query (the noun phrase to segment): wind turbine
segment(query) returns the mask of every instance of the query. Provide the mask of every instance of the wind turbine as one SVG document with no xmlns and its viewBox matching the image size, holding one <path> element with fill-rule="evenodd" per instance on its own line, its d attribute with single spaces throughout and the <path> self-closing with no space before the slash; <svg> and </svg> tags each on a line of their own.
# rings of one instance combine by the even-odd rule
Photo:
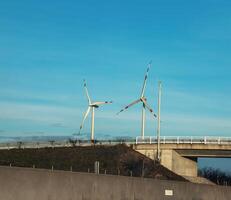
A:
<svg viewBox="0 0 231 200">
<path fill-rule="evenodd" d="M 148 77 L 148 73 L 150 69 L 151 63 L 152 62 L 149 62 L 147 70 L 145 76 L 142 89 L 141 94 L 139 99 L 133 102 L 126 106 L 117 113 L 118 114 L 122 112 L 132 106 L 140 102 L 142 103 L 142 122 L 141 135 L 143 140 L 144 138 L 145 121 L 145 115 L 146 107 L 154 116 L 155 118 L 156 116 L 156 115 L 151 108 L 147 103 L 147 100 L 145 96 L 144 97 L 145 92 L 147 79 Z"/>
<path fill-rule="evenodd" d="M 91 141 L 94 141 L 94 124 L 95 112 L 95 108 L 99 108 L 99 106 L 106 104 L 111 104 L 112 102 L 113 101 L 108 101 L 96 102 L 92 102 L 88 91 L 86 82 L 84 79 L 84 85 L 85 91 L 88 101 L 88 107 L 86 113 L 84 115 L 82 122 L 80 126 L 79 134 L 80 134 L 81 130 L 83 127 L 85 121 L 90 111 L 92 111 L 91 122 Z"/>
</svg>

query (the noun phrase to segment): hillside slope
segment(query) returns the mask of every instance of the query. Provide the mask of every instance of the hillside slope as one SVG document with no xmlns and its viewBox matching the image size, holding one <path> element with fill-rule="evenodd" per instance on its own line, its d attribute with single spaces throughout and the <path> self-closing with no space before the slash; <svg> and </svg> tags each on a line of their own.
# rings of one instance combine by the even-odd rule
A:
<svg viewBox="0 0 231 200">
<path fill-rule="evenodd" d="M 97 145 L 95 146 L 91 146 L 83 147 L 79 146 L 73 147 L 51 148 L 29 149 L 22 149 L 0 150 L 0 165 L 8 165 L 23 167 L 31 167 L 33 166 L 37 168 L 51 169 L 52 167 L 57 170 L 71 170 L 81 172 L 94 172 L 94 165 L 95 161 L 99 161 L 100 165 L 100 173 L 115 174 L 113 175 L 120 174 L 118 175 L 141 177 L 154 178 L 170 180 L 174 180 L 187 181 L 186 179 L 176 174 L 159 164 L 139 153 L 135 151 L 131 148 L 125 145 L 105 146 Z"/>
</svg>

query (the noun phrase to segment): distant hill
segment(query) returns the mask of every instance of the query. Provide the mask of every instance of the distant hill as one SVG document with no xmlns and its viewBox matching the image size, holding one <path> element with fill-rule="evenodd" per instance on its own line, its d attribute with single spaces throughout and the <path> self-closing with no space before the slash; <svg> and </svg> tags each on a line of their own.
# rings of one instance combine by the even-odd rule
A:
<svg viewBox="0 0 231 200">
<path fill-rule="evenodd" d="M 94 172 L 94 165 L 95 161 L 99 161 L 100 165 L 100 173 L 112 174 L 116 175 L 117 174 L 125 176 L 130 176 L 162 179 L 171 180 L 187 181 L 186 179 L 176 174 L 164 167 L 158 163 L 143 155 L 135 151 L 131 148 L 125 145 L 106 146 L 100 145 L 94 145 L 96 146 L 79 147 L 81 146 L 71 147 L 48 148 L 30 149 L 22 149 L 0 150 L 0 165 L 9 165 L 21 167 L 32 167 L 33 165 L 37 168 L 51 169 L 52 167 L 57 170 L 71 170 L 81 172 Z"/>
</svg>

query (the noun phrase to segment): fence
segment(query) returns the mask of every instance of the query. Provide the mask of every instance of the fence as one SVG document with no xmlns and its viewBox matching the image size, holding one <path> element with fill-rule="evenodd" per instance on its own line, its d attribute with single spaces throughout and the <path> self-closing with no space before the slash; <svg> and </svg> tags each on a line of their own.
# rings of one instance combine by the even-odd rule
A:
<svg viewBox="0 0 231 200">
<path fill-rule="evenodd" d="M 204 136 L 205 137 L 197 136 L 164 136 L 160 137 L 160 143 L 163 144 L 212 144 L 227 145 L 231 145 L 231 137 L 222 137 Z M 157 144 L 158 141 L 157 138 L 158 137 L 148 136 L 143 137 L 140 136 L 136 137 L 136 144 Z"/>
</svg>

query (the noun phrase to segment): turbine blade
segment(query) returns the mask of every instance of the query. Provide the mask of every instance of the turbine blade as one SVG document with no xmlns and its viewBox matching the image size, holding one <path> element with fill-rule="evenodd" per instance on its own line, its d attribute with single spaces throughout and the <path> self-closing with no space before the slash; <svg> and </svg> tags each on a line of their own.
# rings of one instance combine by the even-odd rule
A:
<svg viewBox="0 0 231 200">
<path fill-rule="evenodd" d="M 117 113 L 117 115 L 127 109 L 135 104 L 136 104 L 142 100 L 139 99 L 135 101 L 126 106 Z"/>
<path fill-rule="evenodd" d="M 96 102 L 92 103 L 92 105 L 96 105 L 97 106 L 106 104 L 110 104 L 114 102 L 111 101 L 106 101 L 102 102 Z"/>
<path fill-rule="evenodd" d="M 85 114 L 84 113 L 84 117 L 80 126 L 79 133 L 80 135 L 80 132 L 83 127 L 85 121 L 90 111 L 91 107 L 89 106 Z"/>
<path fill-rule="evenodd" d="M 86 81 L 84 79 L 84 86 L 86 94 L 88 100 L 89 106 L 91 104 L 91 100 L 89 94 L 87 87 Z"/>
<path fill-rule="evenodd" d="M 151 66 L 151 60 L 148 65 L 148 66 L 145 76 L 144 80 L 141 94 L 141 99 L 143 97 L 145 92 L 147 79 L 148 78 L 148 74 Z"/>
<path fill-rule="evenodd" d="M 154 115 L 154 117 L 158 117 L 157 116 L 154 112 L 152 108 L 148 105 L 146 100 L 144 99 L 140 100 L 144 103 L 146 109 L 147 108 L 151 113 L 152 114 Z"/>
</svg>

